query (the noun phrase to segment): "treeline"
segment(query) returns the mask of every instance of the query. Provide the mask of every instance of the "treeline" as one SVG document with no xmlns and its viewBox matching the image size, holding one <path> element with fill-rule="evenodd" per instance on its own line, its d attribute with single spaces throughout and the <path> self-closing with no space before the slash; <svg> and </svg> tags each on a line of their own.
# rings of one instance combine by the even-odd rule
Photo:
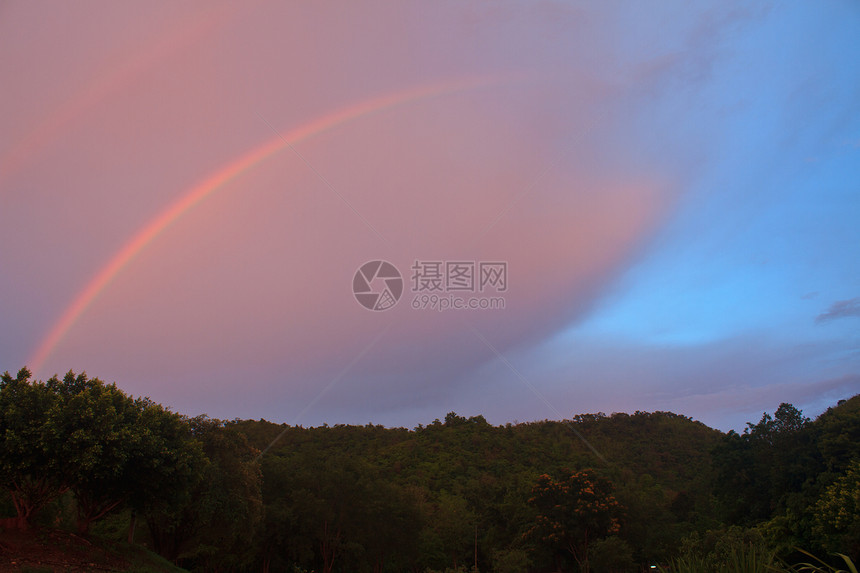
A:
<svg viewBox="0 0 860 573">
<path fill-rule="evenodd" d="M 67 528 L 86 536 L 96 521 L 122 514 L 128 538 L 133 538 L 139 516 L 147 527 L 142 536 L 161 554 L 178 561 L 184 547 L 195 553 L 194 563 L 230 563 L 229 555 L 249 542 L 262 517 L 261 482 L 257 451 L 229 424 L 204 417 L 187 418 L 145 398 L 132 399 L 113 384 L 71 372 L 61 379 L 54 377 L 44 382 L 33 380 L 25 367 L 14 378 L 7 372 L 0 376 L 0 486 L 5 490 L 3 527 L 27 530 L 34 526 Z"/>
<path fill-rule="evenodd" d="M 25 369 L 14 378 L 6 372 L 0 380 L 0 476 L 6 493 L 7 525 L 73 528 L 82 533 L 135 539 L 191 571 L 431 572 L 480 570 L 500 573 L 564 571 L 635 571 L 679 559 L 717 562 L 735 547 L 753 547 L 791 559 L 795 546 L 821 554 L 837 551 L 857 556 L 860 533 L 860 395 L 832 408 L 812 422 L 787 403 L 742 433 L 723 434 L 689 418 L 667 412 L 578 415 L 569 420 L 491 426 L 480 416 L 465 418 L 454 413 L 412 430 L 369 425 L 302 428 L 261 421 L 223 421 L 179 416 L 146 399 L 131 399 L 115 386 L 69 372 L 62 380 L 34 381 Z"/>
</svg>

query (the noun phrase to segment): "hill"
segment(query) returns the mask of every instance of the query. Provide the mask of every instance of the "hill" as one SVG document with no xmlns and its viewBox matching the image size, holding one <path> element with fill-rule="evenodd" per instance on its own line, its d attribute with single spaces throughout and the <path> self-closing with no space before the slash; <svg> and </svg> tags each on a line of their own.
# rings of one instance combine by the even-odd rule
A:
<svg viewBox="0 0 860 573">
<path fill-rule="evenodd" d="M 252 420 L 219 421 L 203 416 L 187 418 L 145 398 L 132 399 L 115 385 L 70 372 L 61 380 L 35 381 L 26 369 L 0 378 L 0 525 L 13 528 L 0 534 L 0 568 L 152 570 L 146 548 L 191 571 L 308 571 L 361 573 L 462 571 L 473 567 L 495 573 L 597 570 L 632 571 L 678 556 L 717 564 L 731 553 L 755 547 L 755 555 L 794 558 L 793 546 L 818 552 L 860 553 L 860 396 L 839 403 L 813 421 L 788 403 L 739 432 L 724 434 L 688 417 L 668 412 L 581 414 L 570 419 L 492 426 L 481 415 L 467 418 L 454 413 L 413 429 L 341 425 L 305 428 Z M 136 546 L 121 544 L 134 524 Z"/>
</svg>

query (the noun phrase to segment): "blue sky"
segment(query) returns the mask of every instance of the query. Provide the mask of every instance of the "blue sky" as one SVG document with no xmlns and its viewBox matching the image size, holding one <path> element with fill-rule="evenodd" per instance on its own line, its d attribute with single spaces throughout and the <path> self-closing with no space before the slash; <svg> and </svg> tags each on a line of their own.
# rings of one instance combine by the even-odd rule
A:
<svg viewBox="0 0 860 573">
<path fill-rule="evenodd" d="M 827 381 L 848 376 L 834 394 L 856 392 L 860 383 L 856 376 L 860 362 L 860 317 L 856 312 L 837 320 L 815 320 L 835 303 L 857 298 L 860 287 L 860 113 L 860 75 L 852 62 L 857 54 L 856 32 L 860 29 L 857 6 L 825 4 L 794 4 L 773 8 L 726 43 L 732 55 L 712 62 L 705 93 L 695 97 L 700 109 L 694 125 L 708 151 L 693 184 L 644 254 L 622 274 L 588 318 L 571 326 L 558 337 L 574 347 L 579 343 L 626 347 L 650 349 L 680 357 L 741 340 L 745 346 L 726 357 L 736 361 L 760 353 L 764 361 L 779 360 L 768 368 L 781 376 L 758 381 L 745 371 L 723 381 L 728 386 L 823 384 L 821 399 L 800 390 L 798 398 L 817 412 L 834 398 Z M 749 410 L 731 417 L 731 426 L 751 419 Z M 702 371 L 701 376 L 712 379 L 714 372 Z M 783 400 L 792 401 L 790 389 Z"/>
</svg>

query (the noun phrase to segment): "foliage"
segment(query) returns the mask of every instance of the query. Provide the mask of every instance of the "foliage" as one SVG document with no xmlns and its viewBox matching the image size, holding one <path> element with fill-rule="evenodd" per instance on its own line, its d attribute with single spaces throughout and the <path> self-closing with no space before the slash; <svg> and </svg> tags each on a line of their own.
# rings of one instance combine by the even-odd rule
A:
<svg viewBox="0 0 860 573">
<path fill-rule="evenodd" d="M 589 566 L 599 573 L 624 573 L 637 571 L 638 567 L 634 559 L 632 549 L 628 543 L 616 535 L 596 540 L 589 545 Z"/>
<path fill-rule="evenodd" d="M 788 570 L 795 573 L 858 573 L 858 569 L 850 557 L 840 553 L 834 554 L 840 558 L 846 569 L 840 569 L 835 566 L 831 565 L 809 553 L 803 550 L 799 550 L 799 552 L 815 561 L 817 563 L 807 562 L 802 562 L 795 565 Z"/>
<path fill-rule="evenodd" d="M 848 400 L 841 401 L 837 406 L 829 408 L 816 420 L 815 429 L 816 447 L 820 454 L 824 470 L 831 475 L 839 475 L 845 472 L 854 460 L 860 457 L 860 394 Z"/>
<path fill-rule="evenodd" d="M 519 573 L 529 570 L 530 566 L 530 560 L 527 552 L 521 549 L 504 549 L 493 552 L 492 569 L 495 573 Z"/>
<path fill-rule="evenodd" d="M 772 416 L 766 412 L 757 424 L 748 423 L 743 435 L 730 431 L 714 452 L 715 465 L 718 469 L 715 485 L 715 492 L 723 507 L 723 517 L 731 524 L 750 525 L 769 518 L 776 512 L 784 511 L 788 505 L 791 495 L 801 491 L 808 476 L 816 472 L 819 464 L 814 449 L 813 432 L 808 418 L 803 417 L 801 412 L 789 404 L 783 402 Z"/>
<path fill-rule="evenodd" d="M 185 419 L 146 399 L 131 399 L 115 386 L 69 371 L 62 380 L 54 376 L 46 382 L 32 381 L 30 372 L 23 368 L 14 379 L 6 371 L 0 379 L 0 483 L 5 487 L 16 510 L 16 526 L 23 529 L 31 525 L 38 512 L 66 491 L 74 491 L 78 517 L 78 531 L 85 534 L 93 521 L 124 504 L 143 510 L 165 503 L 182 494 L 195 475 L 196 466 L 202 455 L 198 444 L 192 440 Z"/>
<path fill-rule="evenodd" d="M 668 566 L 662 570 L 677 573 L 695 573 L 699 572 L 720 573 L 763 573 L 783 570 L 776 558 L 776 552 L 767 541 L 762 532 L 756 529 L 746 529 L 735 526 L 727 529 L 708 531 L 703 535 L 693 534 L 684 541 L 681 552 L 669 562 Z"/>
<path fill-rule="evenodd" d="M 52 422 L 56 417 L 58 398 L 44 383 L 30 380 L 31 372 L 23 367 L 13 379 L 7 371 L 0 378 L 0 482 L 7 491 L 16 512 L 16 526 L 21 529 L 28 528 L 39 510 L 69 488 L 70 480 L 64 467 L 64 454 L 62 441 L 53 430 Z"/>
<path fill-rule="evenodd" d="M 65 527 L 120 539 L 138 515 L 137 540 L 193 571 L 305 571 L 367 573 L 477 569 L 495 573 L 561 570 L 630 571 L 662 562 L 677 571 L 757 571 L 784 568 L 780 563 L 800 563 L 793 570 L 818 571 L 793 546 L 841 553 L 856 562 L 860 471 L 860 396 L 842 402 L 812 421 L 788 403 L 739 432 L 723 434 L 687 417 L 666 412 L 575 415 L 571 420 L 491 425 L 481 416 L 464 417 L 454 413 L 414 429 L 338 425 L 306 428 L 260 421 L 225 421 L 181 416 L 146 398 L 130 398 L 116 386 L 74 372 L 39 383 L 24 368 L 14 377 L 5 372 L 0 381 L 0 511 L 13 516 L 0 522 L 4 526 Z"/>
<path fill-rule="evenodd" d="M 826 548 L 834 551 L 840 549 L 855 555 L 860 554 L 860 458 L 855 458 L 846 472 L 825 489 L 815 506 L 815 523 L 813 530 Z"/>
<path fill-rule="evenodd" d="M 127 396 L 114 385 L 108 385 L 97 379 L 89 379 L 85 373 L 77 375 L 69 371 L 61 381 L 54 376 L 45 385 L 57 398 L 56 408 L 51 419 L 50 429 L 55 440 L 64 442 L 62 451 L 58 453 L 63 463 L 65 479 L 76 496 L 78 518 L 78 533 L 86 534 L 90 524 L 127 501 L 146 483 L 140 480 L 151 480 L 154 476 L 143 473 L 143 469 L 159 457 L 160 450 L 146 445 L 153 437 L 141 420 L 143 404 Z"/>
<path fill-rule="evenodd" d="M 247 439 L 230 424 L 203 416 L 189 420 L 194 438 L 201 443 L 207 461 L 194 471 L 200 474 L 187 496 L 171 505 L 164 505 L 147 513 L 146 520 L 155 547 L 162 555 L 188 566 L 196 565 L 205 568 L 236 566 L 243 563 L 242 554 L 251 543 L 262 518 L 261 476 L 258 458 L 259 451 L 248 444 Z"/>
<path fill-rule="evenodd" d="M 257 539 L 257 566 L 264 570 L 282 570 L 292 566 L 330 571 L 342 563 L 345 570 L 358 571 L 365 567 L 374 571 L 403 570 L 416 559 L 417 542 L 422 521 L 414 496 L 407 490 L 383 479 L 381 473 L 361 459 L 342 452 L 321 456 L 316 452 L 299 450 L 281 451 L 262 458 L 263 478 L 262 494 L 266 509 L 265 522 Z"/>
<path fill-rule="evenodd" d="M 584 573 L 589 572 L 589 543 L 620 531 L 621 506 L 612 494 L 614 488 L 608 480 L 597 475 L 593 470 L 586 469 L 580 471 L 566 472 L 563 478 L 556 480 L 546 474 L 540 475 L 532 491 L 532 497 L 527 501 L 538 510 L 533 526 L 527 531 L 526 536 L 535 539 L 555 551 L 568 551 Z"/>
</svg>

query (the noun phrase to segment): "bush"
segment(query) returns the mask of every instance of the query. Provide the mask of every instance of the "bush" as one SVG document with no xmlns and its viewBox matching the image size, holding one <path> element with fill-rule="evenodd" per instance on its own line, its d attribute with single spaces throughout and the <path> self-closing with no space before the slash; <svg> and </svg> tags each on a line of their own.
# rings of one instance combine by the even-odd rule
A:
<svg viewBox="0 0 860 573">
<path fill-rule="evenodd" d="M 495 551 L 492 557 L 493 571 L 496 573 L 521 573 L 528 570 L 530 566 L 530 560 L 526 551 L 519 549 L 510 549 L 506 550 Z"/>
<path fill-rule="evenodd" d="M 589 561 L 590 569 L 595 573 L 625 573 L 638 570 L 633 557 L 632 549 L 626 541 L 616 536 L 612 536 L 594 541 L 589 548 Z"/>
<path fill-rule="evenodd" d="M 769 573 L 786 570 L 777 564 L 774 550 L 759 530 L 754 528 L 748 529 L 734 526 L 726 530 L 711 530 L 700 536 L 695 533 L 684 540 L 680 555 L 670 561 L 668 568 L 663 570 L 675 573 L 696 573 L 700 572 L 717 573 Z"/>
</svg>

